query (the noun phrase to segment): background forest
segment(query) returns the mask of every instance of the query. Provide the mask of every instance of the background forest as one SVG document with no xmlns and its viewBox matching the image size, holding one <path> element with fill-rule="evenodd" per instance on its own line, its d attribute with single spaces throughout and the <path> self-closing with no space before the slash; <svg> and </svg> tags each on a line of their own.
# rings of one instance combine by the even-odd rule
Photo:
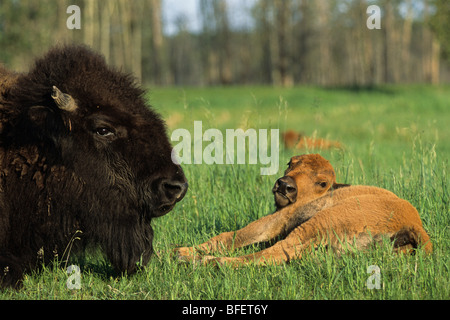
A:
<svg viewBox="0 0 450 320">
<path fill-rule="evenodd" d="M 106 1 L 86 0 L 0 0 L 0 61 L 16 70 L 26 70 L 34 56 L 44 53 L 52 44 L 64 42 L 83 42 L 104 54 L 108 62 L 136 75 L 144 84 L 201 86 L 239 84 L 271 84 L 279 86 L 291 86 L 297 84 L 308 84 L 326 86 L 368 87 L 386 83 L 441 83 L 450 81 L 449 57 L 450 53 L 450 2 L 445 0 L 248 0 L 241 1 L 223 0 L 196 0 L 196 17 L 189 16 L 181 11 L 173 16 L 171 6 L 163 0 L 110 0 Z M 381 8 L 381 29 L 368 29 L 365 24 L 369 16 L 367 9 L 373 3 Z M 81 8 L 81 29 L 68 29 L 66 23 L 71 14 L 66 12 L 70 4 Z M 198 28 L 192 28 L 193 18 Z M 174 7 L 178 1 L 171 1 Z"/>
</svg>

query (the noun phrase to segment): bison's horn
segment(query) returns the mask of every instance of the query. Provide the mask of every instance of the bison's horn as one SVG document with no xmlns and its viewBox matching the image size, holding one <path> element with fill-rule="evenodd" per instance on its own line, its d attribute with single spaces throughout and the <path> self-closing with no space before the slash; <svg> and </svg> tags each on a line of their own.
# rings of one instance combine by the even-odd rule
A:
<svg viewBox="0 0 450 320">
<path fill-rule="evenodd" d="M 69 95 L 62 92 L 55 86 L 53 86 L 52 98 L 53 98 L 57 106 L 61 109 L 70 112 L 72 112 L 76 110 L 77 106 L 73 98 Z"/>
</svg>

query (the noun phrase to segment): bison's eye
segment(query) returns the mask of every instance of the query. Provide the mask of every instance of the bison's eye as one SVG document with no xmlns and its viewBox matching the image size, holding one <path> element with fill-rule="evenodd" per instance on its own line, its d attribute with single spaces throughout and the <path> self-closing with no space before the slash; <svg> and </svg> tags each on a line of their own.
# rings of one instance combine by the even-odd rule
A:
<svg viewBox="0 0 450 320">
<path fill-rule="evenodd" d="M 111 129 L 104 127 L 100 127 L 102 128 L 97 128 L 94 132 L 100 136 L 107 137 L 114 135 L 113 129 L 112 131 Z"/>
<path fill-rule="evenodd" d="M 323 181 L 321 182 L 317 182 L 317 186 L 318 185 L 323 188 L 326 188 L 328 184 L 328 183 Z"/>
</svg>

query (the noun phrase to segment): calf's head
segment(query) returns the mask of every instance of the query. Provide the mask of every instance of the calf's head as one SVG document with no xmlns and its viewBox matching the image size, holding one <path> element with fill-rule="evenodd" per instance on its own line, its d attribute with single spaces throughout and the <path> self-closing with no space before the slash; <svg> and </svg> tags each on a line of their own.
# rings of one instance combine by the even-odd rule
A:
<svg viewBox="0 0 450 320">
<path fill-rule="evenodd" d="M 284 177 L 278 179 L 275 184 L 272 191 L 274 195 L 277 210 L 289 205 L 300 202 L 303 204 L 318 198 L 327 192 L 332 186 L 336 184 L 335 177 L 335 173 L 333 168 L 328 161 L 318 154 L 310 154 L 292 157 L 285 172 Z"/>
</svg>

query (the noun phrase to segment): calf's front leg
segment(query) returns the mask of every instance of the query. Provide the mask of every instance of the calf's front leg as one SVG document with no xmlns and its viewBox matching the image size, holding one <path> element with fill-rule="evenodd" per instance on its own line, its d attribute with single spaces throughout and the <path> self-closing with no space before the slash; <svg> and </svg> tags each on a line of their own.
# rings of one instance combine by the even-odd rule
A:
<svg viewBox="0 0 450 320">
<path fill-rule="evenodd" d="M 254 253 L 238 257 L 216 257 L 208 255 L 201 258 L 201 262 L 204 264 L 218 264 L 222 265 L 225 264 L 237 267 L 249 264 L 260 265 L 282 264 L 296 259 L 300 259 L 304 252 L 318 246 L 314 239 L 310 239 L 304 242 L 289 237 L 278 242 L 271 247 Z"/>
<path fill-rule="evenodd" d="M 185 257 L 192 256 L 197 252 L 204 254 L 208 254 L 216 252 L 223 253 L 229 250 L 236 248 L 244 247 L 253 244 L 269 241 L 283 234 L 286 226 L 289 220 L 289 216 L 292 215 L 292 208 L 287 207 L 270 215 L 261 218 L 249 224 L 240 230 L 222 233 L 197 246 L 191 247 L 184 247 L 176 248 L 175 251 L 180 257 Z"/>
</svg>

